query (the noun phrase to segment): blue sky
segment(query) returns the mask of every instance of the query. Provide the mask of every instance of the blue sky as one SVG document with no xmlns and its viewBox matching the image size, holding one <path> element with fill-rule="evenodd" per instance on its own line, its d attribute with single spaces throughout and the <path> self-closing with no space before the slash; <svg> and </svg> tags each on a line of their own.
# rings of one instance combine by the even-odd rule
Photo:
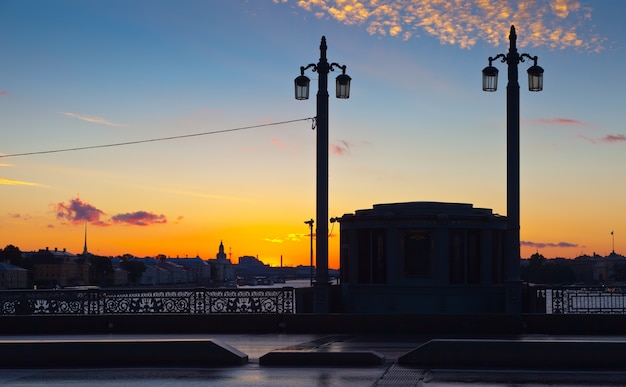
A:
<svg viewBox="0 0 626 387">
<path fill-rule="evenodd" d="M 286 262 L 308 262 L 308 228 L 302 223 L 315 214 L 315 134 L 306 118 L 315 116 L 316 73 L 308 72 L 313 87 L 310 101 L 295 101 L 292 84 L 301 66 L 318 62 L 320 37 L 327 36 L 329 60 L 346 66 L 353 83 L 349 100 L 330 99 L 330 216 L 337 216 L 380 203 L 427 200 L 472 203 L 506 216 L 506 66 L 499 62 L 499 91 L 487 94 L 481 90 L 481 71 L 488 63 L 487 57 L 507 52 L 509 25 L 516 24 L 519 51 L 539 57 L 538 64 L 544 68 L 544 91 L 528 93 L 525 72 L 530 63 L 520 63 L 521 161 L 521 221 L 522 257 L 538 251 L 547 256 L 573 257 L 583 253 L 609 254 L 614 236 L 616 252 L 626 253 L 625 168 L 626 131 L 623 122 L 626 27 L 621 19 L 626 12 L 624 1 L 505 1 L 477 2 L 379 1 L 377 7 L 358 1 L 138 1 L 3 1 L 0 6 L 0 156 L 210 132 L 295 120 L 291 123 L 198 137 L 81 151 L 0 158 L 0 246 L 14 244 L 25 250 L 56 246 L 81 252 L 84 222 L 90 223 L 90 248 L 103 254 L 214 256 L 221 239 L 234 256 L 255 255 L 274 264 L 284 254 Z M 336 228 L 330 244 L 331 264 L 338 254 Z"/>
</svg>

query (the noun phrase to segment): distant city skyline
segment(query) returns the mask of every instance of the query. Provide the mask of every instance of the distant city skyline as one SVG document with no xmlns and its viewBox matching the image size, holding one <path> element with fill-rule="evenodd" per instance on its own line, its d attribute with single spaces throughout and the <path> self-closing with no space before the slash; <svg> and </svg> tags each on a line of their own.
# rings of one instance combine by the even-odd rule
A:
<svg viewBox="0 0 626 387">
<path fill-rule="evenodd" d="M 305 221 L 315 216 L 315 135 L 310 118 L 315 115 L 316 74 L 311 72 L 311 99 L 295 101 L 292 80 L 300 74 L 300 67 L 318 61 L 320 38 L 326 35 L 329 61 L 346 65 L 353 84 L 349 100 L 336 100 L 333 79 L 339 72 L 330 73 L 330 104 L 329 217 L 337 217 L 381 203 L 428 201 L 467 203 L 506 216 L 506 66 L 497 60 L 500 76 L 497 93 L 481 91 L 481 71 L 490 57 L 507 51 L 509 26 L 516 24 L 519 52 L 538 56 L 538 64 L 545 69 L 543 92 L 528 93 L 525 71 L 532 63 L 520 63 L 521 256 L 527 258 L 537 251 L 548 258 L 626 252 L 626 208 L 622 202 L 626 186 L 626 130 L 622 122 L 626 27 L 621 19 L 626 11 L 626 3 L 618 0 L 595 1 L 552 0 L 473 3 L 385 0 L 373 4 L 355 1 L 219 0 L 208 2 L 181 1 L 31 2 L 4 0 L 0 5 L 0 53 L 0 249 L 11 243 L 26 252 L 54 246 L 78 253 L 83 250 L 83 225 L 89 224 L 89 249 L 100 255 L 213 257 L 221 240 L 234 256 L 254 256 L 271 265 L 308 265 L 310 234 Z M 329 267 L 339 268 L 339 223 L 329 224 Z M 118 144 L 131 144 L 65 152 L 12 156 L 17 154 Z"/>
</svg>

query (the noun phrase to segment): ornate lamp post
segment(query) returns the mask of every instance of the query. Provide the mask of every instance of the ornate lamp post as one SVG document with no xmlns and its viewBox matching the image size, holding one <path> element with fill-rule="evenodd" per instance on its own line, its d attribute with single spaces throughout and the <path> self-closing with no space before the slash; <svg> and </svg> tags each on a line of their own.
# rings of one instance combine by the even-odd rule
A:
<svg viewBox="0 0 626 387">
<path fill-rule="evenodd" d="M 505 239 L 505 254 L 506 282 L 513 283 L 520 281 L 520 212 L 519 135 L 520 118 L 519 111 L 518 63 L 524 62 L 526 58 L 534 61 L 534 65 L 527 70 L 530 91 L 541 91 L 543 87 L 543 69 L 537 65 L 537 56 L 531 56 L 525 53 L 518 54 L 516 46 L 516 35 L 515 28 L 512 24 L 509 37 L 510 45 L 508 54 L 499 54 L 494 57 L 488 57 L 489 65 L 482 70 L 484 91 L 493 92 L 497 90 L 497 83 L 498 69 L 492 66 L 492 62 L 499 59 L 508 65 L 507 106 L 507 231 Z M 521 294 L 514 295 L 510 294 L 507 301 L 507 311 L 520 313 L 521 304 L 520 300 Z"/>
<path fill-rule="evenodd" d="M 309 95 L 309 78 L 304 75 L 304 71 L 310 68 L 318 74 L 317 110 L 316 115 L 317 137 L 317 169 L 316 182 L 317 186 L 316 213 L 317 227 L 316 236 L 316 276 L 314 310 L 319 313 L 327 313 L 329 308 L 328 241 L 328 150 L 329 146 L 328 133 L 328 103 L 329 99 L 328 88 L 328 73 L 336 68 L 342 69 L 342 73 L 336 79 L 336 97 L 342 99 L 349 99 L 350 84 L 351 78 L 345 74 L 346 66 L 342 66 L 336 63 L 329 64 L 326 55 L 327 47 L 325 38 L 323 35 L 320 46 L 320 58 L 318 63 L 300 67 L 301 75 L 295 78 L 295 99 L 300 100 L 307 100 Z"/>
</svg>

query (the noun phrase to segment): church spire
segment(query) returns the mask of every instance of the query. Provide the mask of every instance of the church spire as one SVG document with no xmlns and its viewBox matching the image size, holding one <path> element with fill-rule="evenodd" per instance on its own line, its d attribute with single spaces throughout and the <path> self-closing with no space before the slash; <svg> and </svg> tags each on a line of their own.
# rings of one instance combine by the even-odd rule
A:
<svg viewBox="0 0 626 387">
<path fill-rule="evenodd" d="M 88 255 L 87 242 L 87 223 L 85 223 L 84 238 L 84 244 L 83 255 Z"/>
</svg>

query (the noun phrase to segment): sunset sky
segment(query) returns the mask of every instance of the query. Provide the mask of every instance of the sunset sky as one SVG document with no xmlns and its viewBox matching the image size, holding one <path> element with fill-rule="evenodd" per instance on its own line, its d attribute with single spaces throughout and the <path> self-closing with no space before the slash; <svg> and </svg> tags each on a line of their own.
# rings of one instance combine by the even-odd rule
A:
<svg viewBox="0 0 626 387">
<path fill-rule="evenodd" d="M 626 254 L 626 47 L 625 0 L 556 1 L 298 0 L 102 0 L 86 1 L 2 0 L 0 12 L 0 249 L 11 243 L 26 252 L 47 247 L 82 253 L 85 224 L 90 252 L 101 255 L 169 256 L 215 258 L 221 240 L 235 264 L 242 255 L 253 255 L 272 265 L 309 264 L 309 230 L 304 221 L 315 217 L 315 135 L 310 118 L 315 116 L 316 73 L 307 71 L 312 87 L 309 101 L 294 100 L 293 81 L 302 66 L 318 61 L 321 36 L 326 35 L 329 61 L 345 65 L 353 83 L 349 100 L 334 99 L 334 72 L 329 75 L 330 110 L 329 217 L 335 217 L 380 203 L 427 201 L 470 203 L 506 216 L 506 64 L 493 62 L 500 69 L 499 91 L 487 94 L 481 90 L 481 72 L 490 57 L 507 51 L 509 26 L 516 25 L 519 52 L 539 57 L 538 64 L 545 69 L 543 92 L 529 93 L 525 71 L 532 63 L 520 63 L 521 245 L 522 258 L 538 251 L 546 257 L 574 257 L 585 254 L 616 252 Z M 330 225 L 329 267 L 338 268 L 339 224 Z"/>
</svg>

